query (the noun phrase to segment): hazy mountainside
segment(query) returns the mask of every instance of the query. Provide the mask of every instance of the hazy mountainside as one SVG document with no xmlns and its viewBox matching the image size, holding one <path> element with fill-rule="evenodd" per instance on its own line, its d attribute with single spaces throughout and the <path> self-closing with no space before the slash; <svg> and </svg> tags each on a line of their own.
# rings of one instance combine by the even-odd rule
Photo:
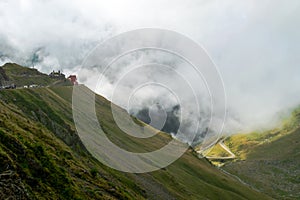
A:
<svg viewBox="0 0 300 200">
<path fill-rule="evenodd" d="M 47 75 L 40 72 L 36 69 L 25 67 L 23 67 L 17 64 L 13 63 L 8 63 L 0 67 L 0 85 L 13 84 L 14 84 L 18 87 L 21 87 L 31 85 L 49 86 L 50 85 L 71 85 L 69 81 L 66 79 L 60 79 L 52 78 Z"/>
<path fill-rule="evenodd" d="M 227 171 L 238 176 L 243 180 L 263 192 L 277 199 L 300 199 L 300 109 L 296 109 L 292 114 L 291 118 L 285 121 L 284 125 L 280 128 L 262 133 L 241 134 L 235 135 L 229 138 L 225 142 L 237 156 L 239 156 L 240 160 L 228 164 L 223 168 Z"/>
<path fill-rule="evenodd" d="M 29 89 L 0 90 L 0 196 L 5 199 L 10 196 L 21 199 L 156 199 L 267 199 L 270 198 L 249 188 L 233 178 L 223 173 L 213 166 L 205 159 L 199 159 L 192 150 L 187 151 L 181 158 L 168 167 L 152 173 L 136 174 L 122 173 L 104 166 L 90 156 L 85 149 L 76 133 L 72 117 L 72 87 L 62 86 L 64 87 L 53 87 Z M 164 145 L 171 139 L 169 135 L 161 133 L 147 140 L 127 136 L 118 128 L 113 119 L 110 108 L 110 102 L 100 96 L 96 96 L 96 111 L 102 126 L 108 136 L 115 144 L 133 151 L 140 151 L 139 146 L 147 146 L 147 150 L 154 150 Z M 127 114 L 123 109 L 117 108 L 121 115 Z M 87 90 L 85 86 L 77 86 Z M 142 123 L 136 120 L 137 123 Z"/>
<path fill-rule="evenodd" d="M 3 85 L 1 84 L 7 81 L 9 81 L 9 79 L 6 74 L 4 69 L 2 68 L 4 67 L 0 67 L 0 85 Z"/>
</svg>

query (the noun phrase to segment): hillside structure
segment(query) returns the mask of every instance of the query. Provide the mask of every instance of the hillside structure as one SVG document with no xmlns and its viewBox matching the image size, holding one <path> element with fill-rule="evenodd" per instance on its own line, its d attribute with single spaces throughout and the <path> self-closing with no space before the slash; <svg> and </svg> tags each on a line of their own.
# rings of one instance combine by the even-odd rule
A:
<svg viewBox="0 0 300 200">
<path fill-rule="evenodd" d="M 63 73 L 62 74 L 60 70 L 56 72 L 56 71 L 53 70 L 49 75 L 51 78 L 61 79 L 65 79 L 65 75 Z"/>
<path fill-rule="evenodd" d="M 68 78 L 69 81 L 70 79 L 70 82 L 74 85 L 78 85 L 77 78 L 77 76 L 75 75 L 70 75 Z"/>
</svg>

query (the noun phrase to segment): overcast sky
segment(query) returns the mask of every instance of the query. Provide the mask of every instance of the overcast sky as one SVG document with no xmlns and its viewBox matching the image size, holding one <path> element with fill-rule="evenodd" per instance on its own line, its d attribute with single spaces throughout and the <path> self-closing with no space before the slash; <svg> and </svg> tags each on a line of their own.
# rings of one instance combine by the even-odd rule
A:
<svg viewBox="0 0 300 200">
<path fill-rule="evenodd" d="M 223 78 L 227 94 L 229 115 L 227 128 L 236 131 L 239 127 L 246 131 L 264 127 L 270 127 L 276 123 L 278 114 L 300 104 L 300 1 L 296 0 L 249 0 L 245 1 L 235 0 L 222 1 L 218 0 L 150 0 L 100 0 L 96 1 L 86 0 L 0 0 L 0 64 L 10 61 L 29 66 L 33 66 L 48 74 L 53 69 L 62 69 L 66 73 L 76 73 L 76 67 L 80 65 L 86 54 L 100 42 L 116 34 L 138 28 L 149 27 L 164 28 L 176 31 L 186 35 L 200 44 L 205 48 L 218 67 Z"/>
</svg>

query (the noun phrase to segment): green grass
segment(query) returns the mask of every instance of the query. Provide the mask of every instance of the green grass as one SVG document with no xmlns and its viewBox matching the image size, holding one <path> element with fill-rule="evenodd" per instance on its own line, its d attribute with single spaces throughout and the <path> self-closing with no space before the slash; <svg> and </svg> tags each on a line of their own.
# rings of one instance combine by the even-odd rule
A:
<svg viewBox="0 0 300 200">
<path fill-rule="evenodd" d="M 9 90 L 1 91 L 0 112 L 0 150 L 1 172 L 7 170 L 7 165 L 12 170 L 17 172 L 30 192 L 31 198 L 43 199 L 47 198 L 56 199 L 86 199 L 113 198 L 117 199 L 121 196 L 125 198 L 133 199 L 138 196 L 143 199 L 143 191 L 139 187 L 123 174 L 116 172 L 112 172 L 93 159 L 88 153 L 84 151 L 79 139 L 70 125 L 72 122 L 68 120 L 68 116 L 62 114 L 63 110 L 60 113 L 56 112 L 64 106 L 57 102 L 55 109 L 51 109 L 48 103 L 44 103 L 41 97 L 48 98 L 48 102 L 52 103 L 48 95 L 48 89 L 44 89 L 32 90 L 28 89 L 20 90 Z M 100 173 L 91 172 L 96 170 Z M 130 183 L 130 187 L 126 185 Z"/>
<path fill-rule="evenodd" d="M 267 194 L 277 199 L 300 199 L 300 172 L 299 168 L 300 164 L 300 127 L 299 109 L 296 109 L 292 114 L 290 118 L 284 121 L 283 125 L 279 128 L 261 133 L 242 134 L 234 135 L 226 140 L 226 143 L 235 154 L 239 156 L 240 160 L 226 165 L 224 169 L 240 177 L 248 183 Z"/>
<path fill-rule="evenodd" d="M 165 199 L 170 198 L 185 199 L 269 199 L 268 197 L 249 188 L 230 176 L 223 173 L 213 166 L 205 159 L 199 159 L 191 149 L 170 166 L 154 172 L 142 174 L 135 174 L 123 173 L 104 166 L 92 157 L 85 149 L 76 132 L 72 116 L 72 87 L 50 87 L 48 88 L 5 90 L 0 91 L 0 173 L 6 170 L 8 166 L 20 176 L 32 198 L 43 199 L 143 199 Z M 114 121 L 111 112 L 110 102 L 100 96 L 96 96 L 96 105 L 97 115 L 108 137 L 116 144 L 125 149 L 138 152 L 151 151 L 162 147 L 172 139 L 168 134 L 160 133 L 148 139 L 140 139 L 129 136 L 121 131 Z M 128 115 L 123 109 L 115 107 L 120 116 Z M 154 131 L 151 127 L 148 131 Z"/>
</svg>

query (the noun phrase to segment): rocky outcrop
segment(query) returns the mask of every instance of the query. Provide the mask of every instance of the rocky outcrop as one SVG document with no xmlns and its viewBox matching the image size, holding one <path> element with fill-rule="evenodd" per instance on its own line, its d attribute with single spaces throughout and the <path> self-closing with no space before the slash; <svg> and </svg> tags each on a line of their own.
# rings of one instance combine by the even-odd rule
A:
<svg viewBox="0 0 300 200">
<path fill-rule="evenodd" d="M 13 171 L 6 171 L 0 174 L 0 199 L 19 200 L 25 200 L 30 199 L 25 187 L 18 175 Z"/>
</svg>

